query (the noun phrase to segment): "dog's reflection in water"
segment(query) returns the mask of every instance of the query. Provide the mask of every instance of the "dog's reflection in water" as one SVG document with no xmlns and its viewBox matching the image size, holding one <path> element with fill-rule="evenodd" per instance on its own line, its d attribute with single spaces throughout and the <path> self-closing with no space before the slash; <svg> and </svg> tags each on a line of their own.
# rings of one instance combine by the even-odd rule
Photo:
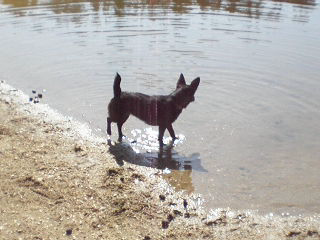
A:
<svg viewBox="0 0 320 240">
<path fill-rule="evenodd" d="M 184 156 L 179 154 L 178 152 L 174 151 L 174 145 L 172 141 L 157 150 L 150 151 L 142 153 L 137 153 L 129 143 L 125 142 L 113 142 L 108 139 L 109 151 L 114 157 L 119 166 L 121 166 L 126 162 L 138 165 L 143 166 L 160 169 L 179 170 L 194 170 L 202 172 L 208 172 L 201 165 L 200 154 L 198 153 L 191 154 L 190 156 Z"/>
<path fill-rule="evenodd" d="M 185 190 L 188 192 L 192 192 L 194 189 L 192 182 L 191 174 L 193 170 L 201 172 L 207 172 L 207 170 L 202 167 L 201 163 L 200 154 L 198 153 L 191 154 L 190 156 L 185 156 L 181 155 L 174 150 L 174 144 L 172 141 L 157 150 L 153 150 L 148 152 L 141 153 L 137 153 L 129 143 L 125 142 L 112 142 L 110 139 L 108 142 L 109 148 L 109 152 L 114 156 L 116 161 L 119 166 L 121 166 L 126 162 L 142 166 L 150 167 L 155 168 L 162 170 L 170 170 L 168 171 L 163 171 L 169 174 L 164 174 L 164 178 L 168 180 L 171 184 L 179 190 Z"/>
</svg>

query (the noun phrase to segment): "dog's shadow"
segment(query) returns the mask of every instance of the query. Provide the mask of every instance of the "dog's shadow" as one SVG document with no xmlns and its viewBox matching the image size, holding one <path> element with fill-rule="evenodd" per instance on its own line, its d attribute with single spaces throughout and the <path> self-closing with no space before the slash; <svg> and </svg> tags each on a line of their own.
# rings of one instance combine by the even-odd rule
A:
<svg viewBox="0 0 320 240">
<path fill-rule="evenodd" d="M 137 165 L 149 167 L 164 170 L 164 169 L 177 170 L 193 170 L 201 172 L 208 172 L 201 164 L 200 153 L 194 153 L 189 156 L 185 156 L 180 154 L 174 150 L 174 146 L 173 142 L 161 147 L 156 151 L 155 150 L 142 153 L 136 152 L 130 144 L 126 142 L 113 142 L 110 140 L 108 140 L 109 152 L 114 156 L 116 161 L 119 166 L 121 166 L 126 162 L 131 163 Z"/>
</svg>

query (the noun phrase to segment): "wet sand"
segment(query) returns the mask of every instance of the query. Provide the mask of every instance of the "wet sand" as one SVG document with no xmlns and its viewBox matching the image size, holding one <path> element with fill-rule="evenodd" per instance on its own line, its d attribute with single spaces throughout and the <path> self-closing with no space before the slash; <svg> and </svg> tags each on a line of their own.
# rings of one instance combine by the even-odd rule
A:
<svg viewBox="0 0 320 240">
<path fill-rule="evenodd" d="M 170 239 L 320 239 L 320 217 L 301 217 L 260 216 L 254 212 L 235 211 L 228 209 L 217 209 L 207 213 L 201 208 L 199 196 L 176 192 L 161 178 L 159 170 L 138 166 L 125 162 L 118 164 L 123 156 L 121 145 L 109 144 L 106 140 L 93 136 L 87 126 L 61 115 L 45 105 L 30 103 L 28 96 L 2 82 L 0 86 L 0 231 L 0 239 Z"/>
</svg>

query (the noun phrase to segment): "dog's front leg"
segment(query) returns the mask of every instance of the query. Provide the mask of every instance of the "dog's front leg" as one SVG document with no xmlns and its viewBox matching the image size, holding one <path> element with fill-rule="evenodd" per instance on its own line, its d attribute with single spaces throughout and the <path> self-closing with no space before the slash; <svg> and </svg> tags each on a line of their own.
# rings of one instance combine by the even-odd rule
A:
<svg viewBox="0 0 320 240">
<path fill-rule="evenodd" d="M 175 139 L 177 139 L 175 135 L 175 133 L 173 129 L 172 124 L 170 124 L 167 128 L 169 132 L 173 142 Z"/>
<path fill-rule="evenodd" d="M 123 123 L 119 123 L 118 121 L 117 125 L 118 129 L 118 133 L 119 137 L 118 136 L 118 141 L 121 142 L 123 137 L 122 128 Z"/>
<path fill-rule="evenodd" d="M 162 126 L 159 126 L 159 134 L 158 138 L 160 146 L 163 146 L 163 138 L 166 127 Z"/>
</svg>

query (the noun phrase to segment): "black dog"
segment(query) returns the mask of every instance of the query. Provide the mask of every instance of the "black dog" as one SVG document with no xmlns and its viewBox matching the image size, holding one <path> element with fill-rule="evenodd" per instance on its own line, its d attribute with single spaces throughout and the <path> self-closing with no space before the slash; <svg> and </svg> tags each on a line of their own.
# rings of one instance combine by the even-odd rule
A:
<svg viewBox="0 0 320 240">
<path fill-rule="evenodd" d="M 123 136 L 121 128 L 123 124 L 128 118 L 130 114 L 135 116 L 149 125 L 159 126 L 159 134 L 158 139 L 161 146 L 164 144 L 162 140 L 165 131 L 167 128 L 173 140 L 176 139 L 172 124 L 178 117 L 182 111 L 182 109 L 187 107 L 189 103 L 195 100 L 194 95 L 200 82 L 200 78 L 199 77 L 193 80 L 190 85 L 186 84 L 183 74 L 180 75 L 175 91 L 168 95 L 161 95 L 151 96 L 140 93 L 122 92 L 120 86 L 121 78 L 118 72 L 115 78 L 113 87 L 114 93 L 114 98 L 112 98 L 108 106 L 109 117 L 107 119 L 107 133 L 111 136 L 111 123 L 116 122 L 118 127 L 119 139 L 120 142 Z"/>
</svg>

